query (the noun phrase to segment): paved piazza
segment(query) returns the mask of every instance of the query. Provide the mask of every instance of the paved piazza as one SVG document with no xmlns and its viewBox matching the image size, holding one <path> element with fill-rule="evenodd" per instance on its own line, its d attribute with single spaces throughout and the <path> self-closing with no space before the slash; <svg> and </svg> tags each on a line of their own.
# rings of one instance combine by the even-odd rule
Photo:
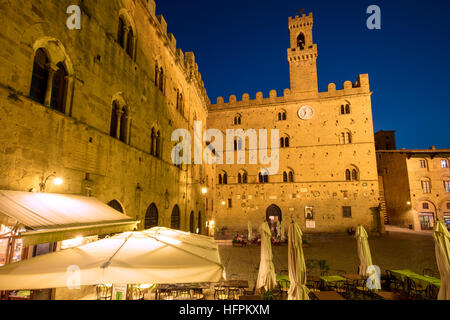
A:
<svg viewBox="0 0 450 320">
<path fill-rule="evenodd" d="M 382 270 L 389 269 L 408 269 L 421 274 L 424 268 L 429 268 L 438 273 L 434 251 L 434 244 L 431 232 L 414 232 L 404 229 L 388 226 L 386 235 L 369 237 L 369 243 L 371 248 L 373 263 L 379 266 Z M 310 242 L 311 246 L 304 249 L 305 259 L 325 260 L 330 268 L 330 274 L 335 270 L 343 270 L 349 273 L 356 273 L 359 263 L 355 239 L 349 235 L 339 234 L 318 234 L 314 235 L 304 235 L 304 239 Z M 228 278 L 235 273 L 241 279 L 249 280 L 250 289 L 254 286 L 257 276 L 257 267 L 259 266 L 260 246 L 256 245 L 251 245 L 242 248 L 229 245 L 220 245 L 219 249 L 222 261 L 225 266 Z M 288 245 L 273 246 L 274 263 L 277 274 L 282 270 L 288 270 Z"/>
</svg>

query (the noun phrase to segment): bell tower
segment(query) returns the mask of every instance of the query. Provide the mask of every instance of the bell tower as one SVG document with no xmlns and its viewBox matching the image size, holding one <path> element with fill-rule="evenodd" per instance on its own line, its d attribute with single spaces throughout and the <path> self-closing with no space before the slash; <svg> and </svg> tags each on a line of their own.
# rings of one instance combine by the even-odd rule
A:
<svg viewBox="0 0 450 320">
<path fill-rule="evenodd" d="M 290 40 L 291 46 L 288 50 L 288 60 L 290 68 L 290 81 L 292 93 L 318 93 L 317 62 L 317 45 L 313 43 L 313 16 L 311 12 L 309 15 L 296 16 L 293 18 L 289 16 L 289 24 Z"/>
</svg>

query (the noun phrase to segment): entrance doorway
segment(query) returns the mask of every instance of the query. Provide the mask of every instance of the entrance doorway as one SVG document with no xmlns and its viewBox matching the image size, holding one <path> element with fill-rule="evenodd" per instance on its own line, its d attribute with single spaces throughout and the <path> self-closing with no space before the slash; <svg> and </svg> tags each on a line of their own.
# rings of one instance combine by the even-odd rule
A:
<svg viewBox="0 0 450 320">
<path fill-rule="evenodd" d="M 432 230 L 434 226 L 434 219 L 432 214 L 425 213 L 421 213 L 419 216 L 420 226 L 421 224 L 421 230 Z"/>
<path fill-rule="evenodd" d="M 273 234 L 277 235 L 278 228 L 280 224 L 282 221 L 282 214 L 281 210 L 278 206 L 274 205 L 272 205 L 267 208 L 266 213 L 266 219 Z"/>
</svg>

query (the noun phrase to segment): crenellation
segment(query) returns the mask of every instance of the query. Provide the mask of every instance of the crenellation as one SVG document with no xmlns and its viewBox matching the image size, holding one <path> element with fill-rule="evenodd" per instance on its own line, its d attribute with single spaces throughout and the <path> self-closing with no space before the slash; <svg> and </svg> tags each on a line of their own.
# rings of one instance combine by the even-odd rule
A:
<svg viewBox="0 0 450 320">
<path fill-rule="evenodd" d="M 164 35 L 167 35 L 167 23 L 164 18 L 162 14 L 158 14 L 160 15 L 157 15 L 157 19 L 159 23 L 161 30 Z"/>
</svg>

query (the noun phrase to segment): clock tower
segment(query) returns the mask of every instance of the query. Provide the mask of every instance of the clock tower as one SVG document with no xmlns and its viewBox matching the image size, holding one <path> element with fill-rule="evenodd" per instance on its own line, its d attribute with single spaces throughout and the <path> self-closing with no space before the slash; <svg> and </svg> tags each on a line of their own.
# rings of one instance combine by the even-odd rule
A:
<svg viewBox="0 0 450 320">
<path fill-rule="evenodd" d="M 289 27 L 291 47 L 288 50 L 288 59 L 290 70 L 290 78 L 291 90 L 293 94 L 318 94 L 317 66 L 316 62 L 317 58 L 317 45 L 313 43 L 313 16 L 311 12 L 308 16 L 304 14 L 301 17 L 297 16 L 289 18 Z"/>
</svg>

